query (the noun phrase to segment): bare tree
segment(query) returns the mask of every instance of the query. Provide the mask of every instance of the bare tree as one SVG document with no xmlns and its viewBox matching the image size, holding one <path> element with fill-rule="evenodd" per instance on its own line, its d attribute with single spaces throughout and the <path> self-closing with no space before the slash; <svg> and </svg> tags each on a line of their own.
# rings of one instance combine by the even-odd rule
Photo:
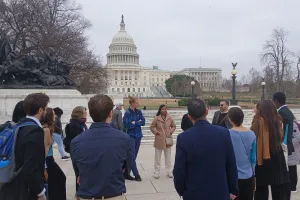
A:
<svg viewBox="0 0 300 200">
<path fill-rule="evenodd" d="M 224 78 L 223 78 L 222 82 L 221 87 L 225 90 L 231 91 L 232 89 L 233 83 L 232 79 Z"/>
<path fill-rule="evenodd" d="M 49 53 L 55 55 L 68 62 L 73 66 L 71 76 L 80 88 L 84 87 L 81 84 L 89 82 L 94 88 L 87 89 L 93 92 L 95 88 L 106 89 L 107 84 L 107 73 L 102 67 L 100 60 L 89 48 L 88 38 L 83 33 L 92 25 L 81 13 L 82 8 L 73 0 L 0 0 L 0 26 L 8 35 L 12 44 L 13 50 L 18 51 L 22 54 L 33 55 L 43 55 Z"/>
<path fill-rule="evenodd" d="M 284 77 L 285 71 L 287 67 L 287 66 L 291 65 L 291 58 L 290 60 L 291 53 L 286 46 L 288 34 L 286 30 L 282 29 L 274 29 L 273 32 L 271 39 L 266 41 L 264 46 L 263 47 L 263 51 L 264 51 L 260 60 L 270 68 L 274 70 L 275 74 L 276 89 L 278 91 L 282 90 L 282 88 Z"/>
<path fill-rule="evenodd" d="M 261 74 L 256 68 L 252 67 L 249 71 L 248 73 L 248 77 L 247 79 L 249 80 L 250 90 L 251 92 L 255 92 L 259 90 L 260 88 L 262 78 Z"/>
<path fill-rule="evenodd" d="M 299 86 L 300 84 L 300 51 L 296 56 L 297 61 L 296 64 L 297 75 L 296 80 L 296 82 Z"/>
</svg>

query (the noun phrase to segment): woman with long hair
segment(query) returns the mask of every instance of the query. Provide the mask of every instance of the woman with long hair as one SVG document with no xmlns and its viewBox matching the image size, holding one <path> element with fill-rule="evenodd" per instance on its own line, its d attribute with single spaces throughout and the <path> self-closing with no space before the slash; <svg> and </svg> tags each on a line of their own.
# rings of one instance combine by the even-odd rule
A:
<svg viewBox="0 0 300 200">
<path fill-rule="evenodd" d="M 19 101 L 15 106 L 14 111 L 13 109 L 12 122 L 15 123 L 15 124 L 17 123 L 22 119 L 26 117 L 26 115 L 23 104 L 25 102 L 23 101 Z M 10 121 L 8 121 L 6 122 L 5 123 L 0 125 L 0 132 L 1 132 L 7 127 L 12 124 L 11 123 Z"/>
<path fill-rule="evenodd" d="M 124 173 L 125 179 L 131 180 L 142 181 L 141 177 L 137 168 L 136 161 L 140 146 L 142 137 L 143 137 L 141 126 L 145 126 L 145 119 L 143 115 L 141 110 L 138 109 L 139 105 L 139 100 L 138 98 L 129 96 L 129 102 L 130 106 L 128 110 L 125 113 L 123 119 L 124 129 L 125 127 L 126 132 L 130 137 L 131 146 L 134 156 L 134 162 L 132 167 L 132 171 L 135 178 L 134 178 L 130 176 L 130 172 L 125 171 Z"/>
<path fill-rule="evenodd" d="M 45 115 L 42 119 L 41 122 L 43 126 L 45 135 L 44 139 L 45 143 L 46 160 L 45 179 L 47 180 L 48 184 L 48 199 L 51 200 L 66 200 L 66 177 L 62 170 L 61 169 L 57 164 L 54 159 L 53 154 L 53 150 L 52 146 L 53 142 L 52 137 L 53 137 L 54 129 L 55 114 L 52 108 L 47 108 L 46 111 Z"/>
<path fill-rule="evenodd" d="M 12 117 L 12 121 L 15 123 L 18 123 L 21 119 L 26 117 L 26 114 L 24 110 L 24 101 L 22 100 L 23 101 L 19 101 L 16 105 L 14 109 Z"/>
<path fill-rule="evenodd" d="M 233 107 L 228 111 L 228 115 L 229 121 L 232 125 L 232 129 L 229 130 L 235 154 L 237 167 L 238 171 L 238 179 L 239 193 L 238 200 L 253 200 L 254 188 L 254 173 L 256 162 L 256 137 L 254 132 L 248 128 L 243 126 L 244 116 L 243 110 L 237 107 Z"/>
<path fill-rule="evenodd" d="M 171 166 L 171 152 L 172 142 L 168 143 L 167 138 L 172 141 L 172 135 L 176 129 L 176 126 L 174 121 L 170 115 L 168 115 L 166 105 L 162 104 L 159 108 L 157 113 L 156 116 L 152 122 L 150 127 L 151 131 L 155 136 L 154 146 L 155 148 L 155 157 L 154 170 L 155 168 L 154 174 L 154 178 L 158 179 L 160 176 L 160 171 L 161 155 L 164 150 L 165 163 L 165 166 L 168 178 L 173 178 L 173 176 Z"/>
<path fill-rule="evenodd" d="M 257 111 L 252 124 L 251 130 L 256 134 L 257 152 L 257 162 L 255 171 L 256 177 L 256 185 L 255 200 L 269 200 L 269 191 L 268 186 L 271 186 L 273 200 L 285 200 L 287 196 L 287 188 L 289 181 L 289 177 L 287 168 L 287 164 L 285 159 L 284 152 L 282 146 L 283 138 L 282 119 L 276 109 L 275 106 L 271 100 L 264 100 L 257 105 Z"/>
</svg>

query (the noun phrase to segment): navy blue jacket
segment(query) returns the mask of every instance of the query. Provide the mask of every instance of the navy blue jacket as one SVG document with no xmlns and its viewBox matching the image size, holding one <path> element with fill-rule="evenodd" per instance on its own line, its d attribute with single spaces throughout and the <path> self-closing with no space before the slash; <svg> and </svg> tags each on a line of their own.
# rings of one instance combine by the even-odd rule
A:
<svg viewBox="0 0 300 200">
<path fill-rule="evenodd" d="M 235 156 L 229 130 L 222 127 L 211 125 L 208 121 L 202 120 L 195 123 L 194 126 L 179 135 L 177 139 L 176 153 L 174 171 L 173 170 L 175 187 L 179 195 L 183 196 L 184 200 L 208 199 L 213 200 L 228 200 L 231 193 L 237 196 L 238 192 L 238 176 Z"/>
<path fill-rule="evenodd" d="M 145 124 L 145 119 L 141 111 L 142 110 L 136 109 L 133 111 L 130 107 L 125 113 L 123 119 L 124 128 L 126 129 L 126 133 L 131 137 L 136 138 L 141 138 L 143 137 L 142 130 L 141 126 L 144 126 Z M 132 121 L 135 121 L 135 124 L 132 123 Z"/>
<path fill-rule="evenodd" d="M 126 192 L 125 181 L 122 170 L 125 162 L 126 162 L 128 171 L 131 171 L 130 166 L 132 166 L 133 156 L 130 146 L 130 139 L 128 135 L 118 130 L 113 128 L 107 123 L 93 123 L 90 127 L 90 129 L 82 133 L 72 140 L 70 151 L 74 169 L 76 173 L 80 175 L 80 185 L 77 194 L 79 197 L 86 198 L 98 198 L 102 196 L 115 196 Z"/>
</svg>

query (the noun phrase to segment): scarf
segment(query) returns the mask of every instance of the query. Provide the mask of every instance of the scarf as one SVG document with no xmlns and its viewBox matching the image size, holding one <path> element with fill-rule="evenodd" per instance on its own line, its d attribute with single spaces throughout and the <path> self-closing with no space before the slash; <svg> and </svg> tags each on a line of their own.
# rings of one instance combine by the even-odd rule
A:
<svg viewBox="0 0 300 200">
<path fill-rule="evenodd" d="M 263 160 L 271 159 L 270 154 L 269 135 L 269 133 L 267 125 L 262 117 L 257 118 L 255 117 L 252 122 L 251 130 L 255 133 L 256 137 L 257 145 L 257 163 L 258 165 L 262 165 L 263 164 Z"/>
</svg>

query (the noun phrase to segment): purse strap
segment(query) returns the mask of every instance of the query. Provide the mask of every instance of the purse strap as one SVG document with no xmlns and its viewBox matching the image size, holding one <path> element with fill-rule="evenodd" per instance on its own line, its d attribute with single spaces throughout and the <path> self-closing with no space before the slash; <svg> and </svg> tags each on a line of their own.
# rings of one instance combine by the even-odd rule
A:
<svg viewBox="0 0 300 200">
<path fill-rule="evenodd" d="M 248 154 L 246 146 L 242 137 L 240 133 L 239 132 L 234 130 L 240 137 L 244 146 L 246 153 L 248 157 L 248 160 L 250 164 L 252 170 L 253 176 L 255 175 L 253 167 L 251 161 L 250 155 Z"/>
<path fill-rule="evenodd" d="M 161 127 L 165 136 L 166 136 L 164 129 L 162 125 L 162 122 L 160 122 Z"/>
</svg>

